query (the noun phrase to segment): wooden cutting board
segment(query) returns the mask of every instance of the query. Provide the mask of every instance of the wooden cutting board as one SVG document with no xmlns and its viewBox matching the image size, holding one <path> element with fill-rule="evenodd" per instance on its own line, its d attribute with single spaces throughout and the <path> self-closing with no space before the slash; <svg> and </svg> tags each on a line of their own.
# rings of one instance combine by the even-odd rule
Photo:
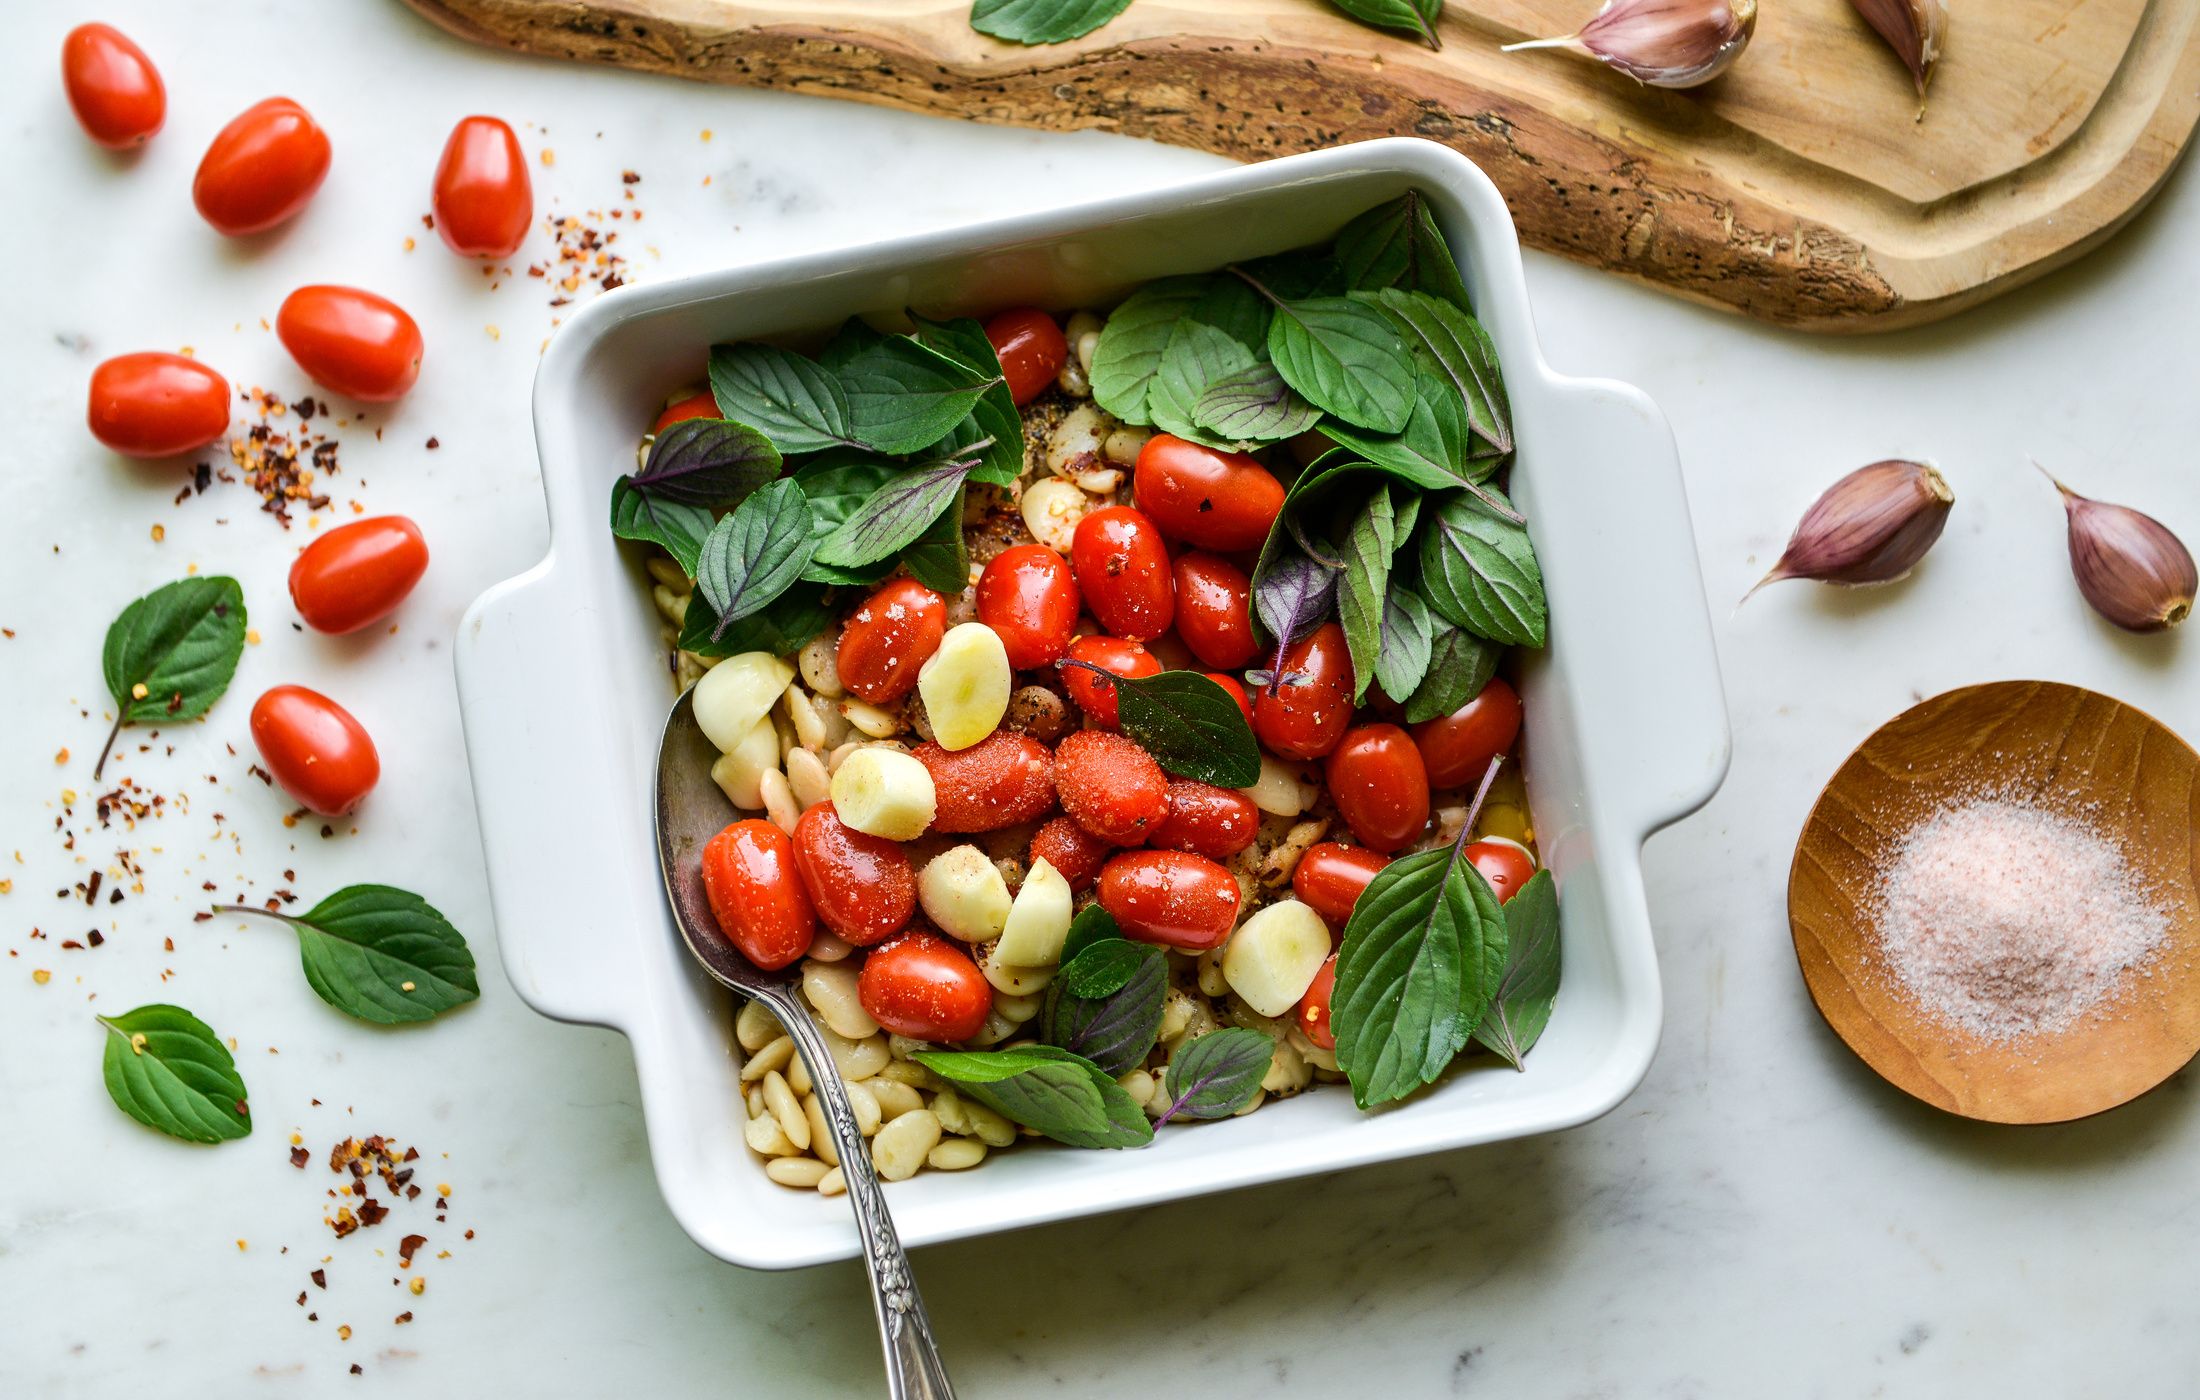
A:
<svg viewBox="0 0 2200 1400">
<path fill-rule="evenodd" d="M 1139 0 L 1103 30 L 1065 45 L 1023 49 L 972 31 L 965 0 L 406 0 L 446 29 L 489 44 L 715 81 L 809 92 L 976 120 L 1056 129 L 1103 128 L 1250 160 L 1391 134 L 1430 136 L 1471 156 L 1503 189 L 1526 242 L 1699 300 L 1812 331 L 1870 330 L 1930 321 L 2014 287 L 2096 246 L 2143 205 L 2170 171 L 2200 116 L 2200 0 L 1953 0 L 1947 49 L 1921 122 L 1907 71 L 1843 0 L 1763 0 L 1754 44 L 1725 77 L 1690 94 L 1649 89 L 1564 52 L 1499 53 L 1500 43 L 1576 29 L 1598 0 L 1449 0 L 1439 25 L 1442 51 L 1353 23 L 1316 0 Z"/>
</svg>

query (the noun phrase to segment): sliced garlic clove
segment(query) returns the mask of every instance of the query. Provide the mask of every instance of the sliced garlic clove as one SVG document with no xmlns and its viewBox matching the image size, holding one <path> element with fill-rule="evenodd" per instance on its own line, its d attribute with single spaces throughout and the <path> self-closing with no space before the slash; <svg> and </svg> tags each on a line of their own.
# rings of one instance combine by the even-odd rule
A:
<svg viewBox="0 0 2200 1400">
<path fill-rule="evenodd" d="M 1013 682 L 1013 671 L 999 634 L 981 622 L 968 622 L 949 629 L 934 654 L 922 664 L 917 685 L 936 744 L 953 752 L 970 748 L 994 733 L 1006 712 Z"/>
<path fill-rule="evenodd" d="M 1262 908 L 1231 934 L 1222 954 L 1222 973 L 1232 992 L 1256 1013 L 1270 1018 L 1284 1016 L 1304 995 L 1331 951 L 1328 927 L 1318 912 L 1296 899 L 1285 899 Z"/>
<path fill-rule="evenodd" d="M 918 875 L 918 904 L 941 932 L 972 945 L 989 942 L 1001 937 L 1013 904 L 999 869 L 976 845 L 955 845 L 926 863 Z"/>
<path fill-rule="evenodd" d="M 833 773 L 829 792 L 840 820 L 854 830 L 892 840 L 914 840 L 930 825 L 936 811 L 936 795 L 931 774 L 920 761 L 905 752 L 883 747 L 864 747 L 849 755 Z"/>
<path fill-rule="evenodd" d="M 779 768 L 779 744 L 776 729 L 768 717 L 759 719 L 745 738 L 713 763 L 710 772 L 712 778 L 736 807 L 748 811 L 762 810 L 764 804 L 761 785 L 764 771 Z"/>
<path fill-rule="evenodd" d="M 1012 967 L 1032 969 L 1055 967 L 1059 962 L 1073 914 L 1073 892 L 1067 880 L 1043 857 L 1034 861 L 1014 899 L 993 955 Z"/>
<path fill-rule="evenodd" d="M 762 651 L 737 654 L 712 667 L 694 687 L 692 706 L 696 721 L 708 738 L 723 752 L 730 752 L 749 736 L 757 722 L 767 715 L 793 678 L 793 668 L 777 657 Z"/>
</svg>

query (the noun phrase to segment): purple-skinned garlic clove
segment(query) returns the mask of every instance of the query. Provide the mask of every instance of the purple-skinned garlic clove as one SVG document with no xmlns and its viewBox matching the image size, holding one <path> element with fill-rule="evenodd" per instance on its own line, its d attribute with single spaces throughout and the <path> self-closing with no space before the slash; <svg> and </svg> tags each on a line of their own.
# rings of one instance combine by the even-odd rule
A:
<svg viewBox="0 0 2200 1400">
<path fill-rule="evenodd" d="M 1572 49 L 1648 85 L 1678 89 L 1698 86 L 1720 75 L 1737 59 L 1752 37 L 1757 16 L 1757 0 L 1610 0 L 1575 34 L 1503 45 L 1505 52 L 1542 48 Z"/>
<path fill-rule="evenodd" d="M 2072 576 L 2086 600 L 2104 619 L 2126 630 L 2143 633 L 2173 629 L 2190 614 L 2200 579 L 2193 557 L 2177 536 L 2157 520 L 2132 508 L 2086 498 L 2075 493 L 2041 467 L 2060 494 L 2066 510 Z"/>
<path fill-rule="evenodd" d="M 1804 513 L 1778 563 L 1750 592 L 1777 581 L 1799 578 L 1850 586 L 1889 583 L 1906 576 L 1940 537 L 1955 499 L 1945 479 L 1931 465 L 1905 460 L 1886 460 L 1859 469 L 1838 480 Z"/>
<path fill-rule="evenodd" d="M 1928 85 L 1943 47 L 1948 18 L 1945 0 L 1850 0 L 1854 8 L 1883 39 L 1910 70 L 1919 100 L 1919 117 L 1923 112 Z"/>
</svg>

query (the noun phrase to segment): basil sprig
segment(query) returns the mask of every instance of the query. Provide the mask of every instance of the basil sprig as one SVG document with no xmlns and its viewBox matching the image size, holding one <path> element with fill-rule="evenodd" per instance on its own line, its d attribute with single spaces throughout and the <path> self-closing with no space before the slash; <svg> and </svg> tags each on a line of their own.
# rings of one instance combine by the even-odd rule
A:
<svg viewBox="0 0 2200 1400">
<path fill-rule="evenodd" d="M 1081 668 L 1115 691 L 1121 731 L 1145 749 L 1163 769 L 1172 774 L 1223 787 L 1246 787 L 1258 780 L 1260 764 L 1258 746 L 1238 704 L 1219 684 L 1200 673 L 1187 670 L 1165 671 L 1149 677 L 1125 678 L 1086 662 L 1064 659 L 1056 666 Z"/>
<path fill-rule="evenodd" d="M 1552 1013 L 1560 981 L 1559 914 L 1555 881 L 1548 869 L 1538 870 L 1503 906 L 1507 931 L 1507 961 L 1488 1014 L 1474 1032 L 1474 1039 L 1521 1070 L 1525 1056 L 1545 1029 Z"/>
<path fill-rule="evenodd" d="M 1130 1148 L 1151 1143 L 1154 1132 L 1141 1107 L 1103 1069 L 1079 1055 L 1052 1045 L 1028 1045 L 988 1051 L 921 1051 L 912 1057 L 971 1097 L 1016 1122 L 1071 1146 L 1091 1148 Z"/>
<path fill-rule="evenodd" d="M 130 603 L 107 629 L 102 656 L 103 679 L 116 706 L 116 717 L 93 772 L 98 777 L 121 729 L 127 725 L 191 720 L 202 716 L 227 690 L 245 646 L 247 614 L 240 583 L 227 576 L 189 577 L 166 585 Z"/>
<path fill-rule="evenodd" d="M 149 1127 L 181 1140 L 207 1144 L 243 1138 L 252 1131 L 247 1091 L 228 1048 L 210 1027 L 179 1006 L 151 1003 L 116 1016 L 95 1018 L 110 1032 L 103 1051 L 103 1079 L 111 1098 L 126 1114 Z"/>
<path fill-rule="evenodd" d="M 244 905 L 217 906 L 221 912 L 257 915 L 281 920 L 298 933 L 303 970 L 310 986 L 327 1004 L 369 1023 L 388 1025 L 419 1022 L 479 997 L 474 959 L 462 935 L 442 915 L 417 895 L 385 885 L 363 884 L 340 889 L 300 916 Z"/>
</svg>

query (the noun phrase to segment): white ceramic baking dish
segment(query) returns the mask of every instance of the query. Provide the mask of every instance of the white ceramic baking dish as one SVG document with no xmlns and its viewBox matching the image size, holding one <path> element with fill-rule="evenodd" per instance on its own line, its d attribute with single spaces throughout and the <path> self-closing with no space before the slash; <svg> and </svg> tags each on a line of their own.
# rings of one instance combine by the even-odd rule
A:
<svg viewBox="0 0 2200 1400">
<path fill-rule="evenodd" d="M 1638 861 L 1645 836 L 1706 802 L 1724 775 L 1730 740 L 1674 441 L 1658 410 L 1632 386 L 1560 377 L 1544 363 L 1535 339 L 1514 228 L 1496 187 L 1466 159 L 1437 144 L 1399 138 L 1276 160 L 1149 193 L 623 290 L 587 305 L 557 333 L 538 370 L 533 408 L 553 544 L 538 566 L 487 591 L 466 614 L 457 647 L 458 682 L 504 966 L 522 998 L 549 1017 L 615 1027 L 631 1039 L 659 1186 L 680 1223 L 705 1249 L 737 1263 L 774 1269 L 854 1256 L 858 1246 L 847 1202 L 770 1184 L 746 1149 L 728 997 L 692 967 L 665 910 L 651 834 L 651 764 L 670 689 L 643 572 L 607 531 L 607 497 L 655 403 L 697 375 L 710 343 L 822 331 L 853 314 L 1101 305 L 1141 282 L 1322 241 L 1354 215 L 1413 186 L 1428 197 L 1503 360 L 1521 445 L 1512 481 L 1549 582 L 1552 645 L 1522 664 L 1530 791 L 1539 844 L 1563 891 L 1564 987 L 1554 1018 L 1524 1071 L 1474 1066 L 1398 1107 L 1362 1114 L 1339 1087 L 1271 1105 L 1246 1118 L 1164 1132 L 1144 1151 L 1081 1151 L 1030 1143 L 967 1174 L 926 1173 L 890 1189 L 897 1224 L 912 1246 L 1573 1126 L 1611 1110 L 1643 1077 L 1658 1039 L 1662 1000 Z"/>
</svg>

